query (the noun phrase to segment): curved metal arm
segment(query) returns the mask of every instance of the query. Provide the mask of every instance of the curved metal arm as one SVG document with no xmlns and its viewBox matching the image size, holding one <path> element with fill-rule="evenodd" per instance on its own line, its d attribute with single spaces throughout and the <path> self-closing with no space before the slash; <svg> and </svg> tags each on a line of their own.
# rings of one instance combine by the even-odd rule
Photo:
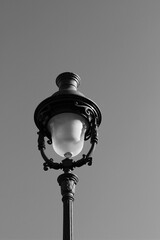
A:
<svg viewBox="0 0 160 240">
<path fill-rule="evenodd" d="M 80 167 L 88 163 L 89 166 L 93 165 L 92 164 L 92 158 L 91 156 L 95 149 L 97 142 L 98 144 L 98 138 L 97 125 L 96 118 L 95 121 L 92 122 L 92 126 L 91 139 L 91 146 L 87 154 L 88 155 L 83 155 L 83 158 L 75 162 L 74 163 L 74 167 Z"/>
<path fill-rule="evenodd" d="M 89 151 L 86 156 L 86 158 L 89 158 L 95 149 L 96 144 L 98 144 L 98 135 L 97 126 L 97 122 L 96 117 L 94 121 L 92 121 L 92 127 L 91 138 L 91 142 L 90 140 L 91 144 L 91 147 Z"/>
<path fill-rule="evenodd" d="M 51 158 L 49 159 L 46 155 L 44 151 L 45 147 L 45 145 L 44 134 L 42 132 L 38 132 L 39 137 L 38 138 L 38 148 L 41 154 L 41 155 L 45 162 L 43 165 L 44 166 L 44 170 L 47 171 L 49 167 L 50 168 L 56 169 L 59 170 L 57 169 L 62 169 L 62 164 L 60 163 L 53 162 L 55 161 Z"/>
<path fill-rule="evenodd" d="M 67 159 L 62 160 L 62 162 L 61 163 L 53 162 L 55 161 L 51 158 L 49 159 L 46 155 L 44 151 L 45 147 L 45 143 L 44 136 L 43 132 L 38 132 L 39 137 L 38 138 L 38 148 L 44 161 L 45 161 L 43 165 L 44 167 L 45 172 L 46 170 L 47 172 L 48 168 L 53 169 L 60 170 L 58 169 L 63 169 L 64 172 L 68 172 L 72 170 L 76 167 L 80 167 L 88 163 L 89 166 L 93 165 L 92 164 L 92 158 L 91 156 L 94 150 L 97 143 L 98 143 L 98 138 L 97 127 L 96 118 L 94 122 L 92 122 L 91 141 L 91 146 L 87 154 L 88 155 L 81 155 L 83 156 L 80 160 L 74 161 L 71 159 L 65 158 Z"/>
</svg>

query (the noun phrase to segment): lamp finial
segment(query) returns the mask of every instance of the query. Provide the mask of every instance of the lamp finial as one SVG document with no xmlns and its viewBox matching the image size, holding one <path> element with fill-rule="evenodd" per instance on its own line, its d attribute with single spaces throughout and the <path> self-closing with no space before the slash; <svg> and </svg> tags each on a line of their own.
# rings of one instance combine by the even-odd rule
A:
<svg viewBox="0 0 160 240">
<path fill-rule="evenodd" d="M 62 90 L 73 90 L 77 91 L 78 86 L 79 87 L 81 79 L 80 78 L 77 74 L 70 72 L 63 72 L 65 73 L 61 73 L 56 79 L 56 83 L 59 88 L 60 92 Z"/>
</svg>

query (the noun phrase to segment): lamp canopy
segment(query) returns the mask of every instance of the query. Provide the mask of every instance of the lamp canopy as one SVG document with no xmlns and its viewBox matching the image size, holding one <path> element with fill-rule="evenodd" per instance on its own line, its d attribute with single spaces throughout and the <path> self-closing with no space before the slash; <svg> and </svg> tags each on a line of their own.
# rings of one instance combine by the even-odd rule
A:
<svg viewBox="0 0 160 240">
<path fill-rule="evenodd" d="M 87 98 L 81 93 L 77 89 L 80 84 L 81 79 L 77 74 L 70 72 L 65 72 L 61 74 L 56 78 L 56 83 L 60 90 L 56 92 L 51 96 L 42 101 L 37 107 L 34 114 L 34 120 L 37 127 L 43 135 L 43 136 L 48 138 L 52 142 L 51 130 L 48 126 L 51 119 L 57 115 L 64 113 L 71 113 L 76 114 L 82 117 L 86 123 L 87 127 L 84 139 L 87 140 L 91 137 L 93 122 L 98 126 L 100 125 L 102 117 L 99 107 L 91 100 Z"/>
</svg>

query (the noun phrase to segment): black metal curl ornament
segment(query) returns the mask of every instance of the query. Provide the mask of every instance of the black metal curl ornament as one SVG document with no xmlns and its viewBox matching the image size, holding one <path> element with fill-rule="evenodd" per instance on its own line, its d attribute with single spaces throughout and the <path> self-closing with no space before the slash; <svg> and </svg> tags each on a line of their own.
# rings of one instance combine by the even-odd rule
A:
<svg viewBox="0 0 160 240">
<path fill-rule="evenodd" d="M 91 100 L 87 98 L 81 93 L 77 89 L 80 84 L 80 77 L 74 73 L 68 72 L 64 72 L 57 77 L 56 82 L 57 86 L 59 87 L 59 91 L 55 93 L 50 97 L 41 102 L 38 106 L 35 111 L 34 117 L 35 123 L 39 130 L 38 135 L 38 148 L 44 161 L 44 169 L 46 172 L 49 168 L 57 170 L 62 169 L 66 173 L 71 172 L 74 168 L 84 166 L 82 165 L 88 164 L 90 167 L 92 164 L 92 154 L 98 141 L 98 135 L 97 130 L 101 122 L 102 116 L 99 107 Z M 45 138 L 48 138 L 47 144 L 52 144 L 51 134 L 48 128 L 48 123 L 51 118 L 62 113 L 74 113 L 79 115 L 83 117 L 87 123 L 87 128 L 84 140 L 90 139 L 91 146 L 87 154 L 83 154 L 81 159 L 74 161 L 70 158 L 66 158 L 59 163 L 55 162 L 52 158 L 48 158 L 45 153 Z"/>
</svg>

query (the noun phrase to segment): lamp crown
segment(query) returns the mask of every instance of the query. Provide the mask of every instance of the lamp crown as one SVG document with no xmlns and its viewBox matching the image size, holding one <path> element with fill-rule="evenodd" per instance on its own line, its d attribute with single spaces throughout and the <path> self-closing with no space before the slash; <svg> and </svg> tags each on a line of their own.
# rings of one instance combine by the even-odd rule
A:
<svg viewBox="0 0 160 240">
<path fill-rule="evenodd" d="M 79 87 L 81 79 L 77 74 L 70 72 L 66 72 L 62 73 L 59 75 L 58 76 L 56 79 L 56 83 L 59 88 L 60 92 L 62 90 L 73 90 L 77 91 L 78 86 Z"/>
</svg>

